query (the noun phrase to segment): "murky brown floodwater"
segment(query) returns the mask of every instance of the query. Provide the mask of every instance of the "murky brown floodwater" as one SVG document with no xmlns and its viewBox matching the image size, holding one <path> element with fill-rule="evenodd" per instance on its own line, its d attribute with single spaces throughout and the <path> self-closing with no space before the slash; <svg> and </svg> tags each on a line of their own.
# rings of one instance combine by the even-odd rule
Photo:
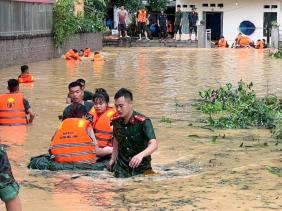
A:
<svg viewBox="0 0 282 211">
<path fill-rule="evenodd" d="M 275 60 L 268 57 L 266 52 L 253 50 L 215 49 L 190 49 L 156 48 L 132 49 L 104 49 L 105 60 L 104 64 L 84 60 L 78 64 L 59 59 L 29 64 L 37 80 L 33 85 L 29 84 L 21 85 L 21 90 L 29 100 L 37 115 L 33 125 L 26 128 L 0 128 L 0 142 L 9 146 L 8 151 L 16 178 L 21 186 L 20 195 L 24 210 L 57 211 L 122 210 L 253 210 L 282 209 L 282 179 L 265 170 L 266 166 L 282 167 L 281 143 L 275 146 L 275 140 L 271 139 L 268 130 L 240 130 L 212 131 L 198 127 L 200 116 L 191 105 L 197 97 L 199 90 L 210 87 L 217 87 L 228 82 L 235 83 L 241 79 L 254 82 L 257 93 L 262 96 L 269 92 L 282 96 L 282 60 Z M 68 83 L 78 78 L 87 79 L 87 89 L 92 91 L 96 88 L 105 87 L 112 97 L 119 87 L 128 87 L 134 92 L 136 110 L 152 118 L 157 135 L 159 149 L 153 156 L 153 167 L 160 174 L 156 176 L 125 179 L 114 179 L 109 172 L 56 172 L 28 170 L 26 167 L 31 156 L 46 153 L 52 136 L 59 123 L 58 116 L 64 110 Z M 5 92 L 6 80 L 19 75 L 19 66 L 1 69 L 1 92 Z M 210 141 L 213 134 L 225 134 L 225 139 L 219 138 L 215 144 Z M 171 124 L 159 122 L 162 115 L 176 120 Z M 0 203 L 0 210 L 4 209 L 3 203 Z M 185 105 L 177 108 L 176 103 Z M 243 142 L 245 147 L 238 147 Z"/>
</svg>

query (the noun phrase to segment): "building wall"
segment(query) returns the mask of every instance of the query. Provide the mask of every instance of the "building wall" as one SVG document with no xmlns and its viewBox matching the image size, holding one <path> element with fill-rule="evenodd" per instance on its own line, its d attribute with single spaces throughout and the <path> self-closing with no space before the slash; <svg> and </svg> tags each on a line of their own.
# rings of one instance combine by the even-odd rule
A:
<svg viewBox="0 0 282 211">
<path fill-rule="evenodd" d="M 195 0 L 176 0 L 176 5 L 182 5 L 182 11 L 191 11 L 189 5 L 195 5 L 197 9 L 199 16 L 199 20 L 203 20 L 203 12 L 205 11 L 209 12 L 214 11 L 223 11 L 223 34 L 229 42 L 229 43 L 233 43 L 236 36 L 239 32 L 239 26 L 242 21 L 248 20 L 254 23 L 257 29 L 255 31 L 250 37 L 254 40 L 263 38 L 263 12 L 277 12 L 277 20 L 279 25 L 282 25 L 282 14 L 281 16 L 282 0 L 201 0 L 203 1 Z M 209 5 L 215 3 L 216 5 L 221 3 L 225 6 L 221 8 L 217 7 L 213 8 L 209 7 L 204 7 L 201 5 L 205 3 Z M 278 5 L 278 9 L 264 9 L 264 5 Z M 187 5 L 187 8 L 183 8 L 183 5 Z M 184 39 L 189 36 L 183 36 Z"/>
<path fill-rule="evenodd" d="M 62 48 L 58 49 L 54 47 L 51 35 L 45 35 L 34 37 L 24 37 L 20 38 L 12 37 L 0 38 L 0 47 L 1 51 L 0 62 L 0 68 L 8 66 L 19 65 L 34 62 L 52 59 L 53 58 L 58 58 L 68 50 L 72 48 L 81 49 L 88 47 L 93 51 L 97 50 L 98 51 L 102 49 L 102 33 L 84 33 L 75 35 L 69 40 L 68 40 Z"/>
</svg>

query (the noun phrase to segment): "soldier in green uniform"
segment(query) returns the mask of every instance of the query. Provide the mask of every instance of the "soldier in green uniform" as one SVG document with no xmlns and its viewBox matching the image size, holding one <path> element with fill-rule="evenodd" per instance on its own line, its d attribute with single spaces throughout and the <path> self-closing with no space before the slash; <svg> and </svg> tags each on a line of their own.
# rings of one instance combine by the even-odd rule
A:
<svg viewBox="0 0 282 211">
<path fill-rule="evenodd" d="M 86 82 L 84 79 L 77 79 L 76 82 L 81 83 L 83 92 L 83 100 L 86 101 L 92 101 L 93 95 L 95 95 L 91 92 L 87 90 L 85 90 L 85 86 Z M 69 104 L 73 102 L 71 97 L 69 93 L 66 100 L 67 105 L 68 104 Z"/>
<path fill-rule="evenodd" d="M 1 200 L 5 202 L 6 208 L 7 211 L 20 211 L 21 209 L 21 205 L 20 200 L 18 196 L 19 188 L 19 186 L 15 180 L 12 173 L 10 164 L 5 150 L 3 146 L 1 144 L 0 147 L 0 196 Z"/>
<path fill-rule="evenodd" d="M 157 144 L 155 135 L 153 127 L 150 119 L 137 112 L 133 110 L 133 94 L 128 90 L 122 87 L 114 96 L 117 113 L 112 119 L 113 131 L 114 140 L 113 138 L 113 151 L 111 159 L 109 162 L 109 168 L 113 170 L 115 177 L 123 178 L 145 173 L 152 171 L 151 164 L 151 154 L 157 150 Z"/>
<path fill-rule="evenodd" d="M 73 82 L 71 82 L 68 87 L 69 89 L 69 95 L 71 98 L 72 103 L 79 103 L 85 106 L 87 110 L 88 113 L 94 105 L 93 102 L 85 101 L 83 99 L 83 89 L 82 84 L 76 81 Z M 63 120 L 66 119 L 67 116 L 69 116 L 71 106 L 69 105 L 64 109 L 62 117 Z"/>
</svg>

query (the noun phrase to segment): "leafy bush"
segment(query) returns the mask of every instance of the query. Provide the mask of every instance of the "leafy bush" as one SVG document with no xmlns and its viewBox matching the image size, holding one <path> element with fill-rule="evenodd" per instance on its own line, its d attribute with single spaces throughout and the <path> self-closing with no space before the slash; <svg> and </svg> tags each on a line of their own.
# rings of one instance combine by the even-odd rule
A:
<svg viewBox="0 0 282 211">
<path fill-rule="evenodd" d="M 77 16 L 74 15 L 73 10 L 75 0 L 57 0 L 55 5 L 53 9 L 53 20 L 54 22 L 53 26 L 53 30 L 55 46 L 58 47 L 62 46 L 67 39 L 72 35 L 76 33 L 89 32 L 95 32 L 104 31 L 105 29 L 104 19 L 105 17 L 106 4 L 105 0 L 84 0 L 84 13 Z"/>
<path fill-rule="evenodd" d="M 282 48 L 279 48 L 277 51 L 273 52 L 272 56 L 276 58 L 280 58 L 281 60 L 282 56 Z"/>
<path fill-rule="evenodd" d="M 215 98 L 211 98 L 213 90 L 209 89 L 199 93 L 201 100 L 197 107 L 201 112 L 208 114 L 207 120 L 210 125 L 216 128 L 241 128 L 258 127 L 273 128 L 276 115 L 280 112 L 280 104 L 279 99 L 275 96 L 267 96 L 261 99 L 257 98 L 255 93 L 253 89 L 253 83 L 246 84 L 241 80 L 238 84 L 238 88 L 234 89 L 232 88 L 232 84 L 228 83 L 223 87 L 221 87 L 216 91 L 217 95 Z"/>
</svg>

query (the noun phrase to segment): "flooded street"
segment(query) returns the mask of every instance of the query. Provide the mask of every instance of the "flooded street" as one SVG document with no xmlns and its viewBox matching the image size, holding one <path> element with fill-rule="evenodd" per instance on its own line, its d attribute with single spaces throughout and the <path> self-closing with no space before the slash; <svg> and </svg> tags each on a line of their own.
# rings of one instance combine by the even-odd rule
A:
<svg viewBox="0 0 282 211">
<path fill-rule="evenodd" d="M 93 63 L 89 60 L 84 60 L 78 63 L 74 61 L 67 62 L 63 59 L 57 59 L 28 64 L 36 79 L 36 83 L 20 85 L 20 89 L 28 100 L 36 114 L 36 118 L 33 124 L 27 127 L 0 127 L 0 143 L 8 146 L 7 150 L 10 158 L 16 180 L 21 184 L 20 197 L 22 201 L 23 210 L 53 211 L 132 210 L 282 210 L 282 178 L 267 171 L 267 166 L 282 167 L 282 142 L 278 143 L 272 138 L 269 130 L 260 129 L 240 130 L 211 130 L 200 127 L 203 117 L 192 105 L 198 97 L 198 92 L 209 87 L 214 88 L 229 82 L 235 85 L 241 79 L 247 82 L 252 81 L 257 95 L 275 94 L 282 98 L 282 60 L 276 60 L 269 57 L 267 51 L 248 49 L 194 49 L 156 48 L 107 48 L 102 52 L 106 62 Z M 66 106 L 65 102 L 69 83 L 79 78 L 86 79 L 86 89 L 92 91 L 101 87 L 107 90 L 113 103 L 112 97 L 119 88 L 124 87 L 133 90 L 135 110 L 152 119 L 159 145 L 158 151 L 153 154 L 153 167 L 157 174 L 153 176 L 139 177 L 124 179 L 116 179 L 108 171 L 92 172 L 88 171 L 72 172 L 67 171 L 55 172 L 30 170 L 26 167 L 31 157 L 46 153 L 53 135 L 59 124 L 58 117 Z M 1 93 L 6 92 L 7 80 L 19 76 L 20 66 L 9 67 L 1 70 L 0 89 Z M 164 117 L 172 119 L 171 123 L 159 121 Z M 219 136 L 215 143 L 211 141 L 212 136 Z M 0 210 L 4 210 L 4 206 L 1 202 Z"/>
</svg>

